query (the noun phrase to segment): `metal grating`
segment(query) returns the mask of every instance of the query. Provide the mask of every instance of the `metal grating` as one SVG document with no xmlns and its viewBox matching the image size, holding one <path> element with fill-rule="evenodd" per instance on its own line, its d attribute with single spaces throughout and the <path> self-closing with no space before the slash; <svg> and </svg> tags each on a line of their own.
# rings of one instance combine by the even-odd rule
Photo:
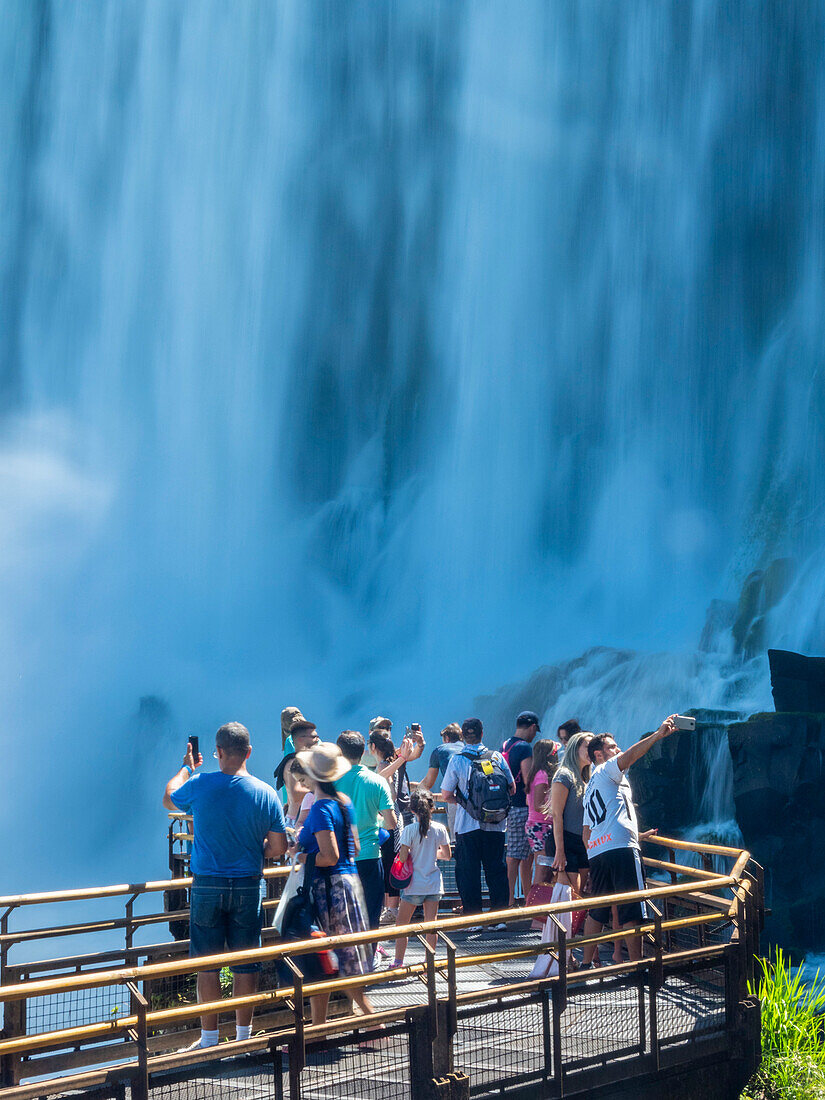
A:
<svg viewBox="0 0 825 1100">
<path fill-rule="evenodd" d="M 229 1096 L 236 1100 L 278 1100 L 271 1056 L 266 1054 L 211 1063 L 190 1071 L 188 1078 L 178 1073 L 150 1078 L 150 1100 L 220 1100 Z"/>
<path fill-rule="evenodd" d="M 647 1000 L 647 992 L 643 988 L 641 997 L 638 983 L 620 979 L 604 980 L 596 979 L 569 992 L 567 1007 L 561 1018 L 563 1064 L 600 1064 L 620 1053 L 632 1050 L 642 1051 L 644 1036 L 649 1035 Z"/>
<path fill-rule="evenodd" d="M 306 1065 L 301 1075 L 301 1100 L 406 1100 L 411 1094 L 409 1041 L 406 1030 L 389 1030 L 378 1046 L 368 1042 L 355 1043 L 349 1042 L 332 1048 L 322 1047 L 308 1048 Z"/>
<path fill-rule="evenodd" d="M 28 998 L 26 1004 L 26 1034 L 34 1035 L 67 1028 L 97 1023 L 105 1023 L 130 1014 L 130 994 L 124 986 L 106 986 L 97 988 L 85 989 Z"/>
<path fill-rule="evenodd" d="M 725 1031 L 725 979 L 724 968 L 695 969 L 688 972 L 668 976 L 656 996 L 658 1027 L 660 1041 L 695 1040 L 715 1031 Z"/>
<path fill-rule="evenodd" d="M 471 1009 L 460 1010 L 458 1016 L 458 1029 L 454 1039 L 453 1052 L 455 1070 L 469 1075 L 472 1092 L 489 1091 L 491 1086 L 497 1090 L 505 1086 L 510 1078 L 541 1077 L 551 1072 L 551 1067 L 545 1063 L 543 1018 L 541 1002 L 535 998 L 528 1001 L 524 999 L 507 1004 L 502 1010 L 494 1011 Z"/>
</svg>

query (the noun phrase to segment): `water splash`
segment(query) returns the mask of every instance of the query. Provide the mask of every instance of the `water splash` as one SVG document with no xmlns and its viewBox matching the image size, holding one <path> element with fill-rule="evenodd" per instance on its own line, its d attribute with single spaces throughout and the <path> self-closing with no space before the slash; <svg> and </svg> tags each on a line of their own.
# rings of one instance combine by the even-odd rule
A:
<svg viewBox="0 0 825 1100">
<path fill-rule="evenodd" d="M 180 11 L 152 0 L 64 5 L 11 0 L 1 25 L 0 268 L 0 442 L 20 491 L 1 493 L 0 639 L 6 676 L 0 698 L 7 729 L 25 727 L 43 762 L 36 782 L 22 763 L 11 766 L 20 804 L 39 802 L 32 832 L 49 886 L 95 859 L 156 873 L 163 848 L 151 816 L 123 820 L 123 790 L 153 791 L 174 764 L 188 729 L 207 737 L 225 717 L 242 717 L 251 726 L 263 775 L 277 754 L 277 712 L 296 700 L 331 732 L 388 710 L 438 727 L 466 710 L 473 695 L 598 645 L 635 653 L 614 665 L 594 654 L 563 678 L 550 720 L 583 707 L 622 734 L 645 729 L 676 700 L 742 708 L 765 693 L 746 668 L 694 648 L 711 598 L 735 598 L 749 569 L 785 553 L 799 562 L 794 587 L 766 621 L 763 643 L 821 651 L 823 496 L 823 236 L 825 232 L 824 3 L 807 4 L 803 15 L 716 0 L 688 5 L 503 3 L 312 6 L 293 0 L 231 12 L 215 0 Z M 121 781 L 123 746 L 139 698 L 162 697 L 177 718 L 140 774 Z M 114 781 L 89 799 L 88 761 Z M 60 832 L 68 854 L 47 855 Z"/>
</svg>

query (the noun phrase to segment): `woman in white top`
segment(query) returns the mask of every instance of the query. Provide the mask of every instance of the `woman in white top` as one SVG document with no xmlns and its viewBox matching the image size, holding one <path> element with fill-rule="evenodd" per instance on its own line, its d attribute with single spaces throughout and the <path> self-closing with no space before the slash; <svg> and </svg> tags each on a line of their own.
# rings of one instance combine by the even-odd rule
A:
<svg viewBox="0 0 825 1100">
<path fill-rule="evenodd" d="M 443 892 L 442 876 L 437 859 L 449 860 L 451 854 L 448 831 L 443 824 L 432 821 L 434 803 L 429 791 L 421 790 L 411 794 L 410 809 L 416 819 L 402 830 L 398 856 L 403 864 L 411 855 L 413 866 L 413 875 L 409 884 L 401 892 L 398 919 L 399 924 L 404 925 L 410 922 L 417 907 L 422 904 L 425 921 L 434 921 L 437 916 L 439 902 Z M 394 968 L 403 965 L 407 944 L 407 937 L 399 937 L 396 941 Z M 436 934 L 428 934 L 427 939 L 432 947 L 436 947 Z"/>
</svg>

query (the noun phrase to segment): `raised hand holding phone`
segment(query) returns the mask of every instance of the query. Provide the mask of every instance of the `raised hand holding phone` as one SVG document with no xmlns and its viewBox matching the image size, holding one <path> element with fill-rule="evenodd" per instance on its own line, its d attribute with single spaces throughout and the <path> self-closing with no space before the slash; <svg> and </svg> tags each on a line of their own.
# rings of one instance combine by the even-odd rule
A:
<svg viewBox="0 0 825 1100">
<path fill-rule="evenodd" d="M 188 739 L 186 755 L 184 759 L 184 764 L 193 770 L 200 766 L 204 762 L 199 750 L 199 737 L 194 735 Z"/>
</svg>

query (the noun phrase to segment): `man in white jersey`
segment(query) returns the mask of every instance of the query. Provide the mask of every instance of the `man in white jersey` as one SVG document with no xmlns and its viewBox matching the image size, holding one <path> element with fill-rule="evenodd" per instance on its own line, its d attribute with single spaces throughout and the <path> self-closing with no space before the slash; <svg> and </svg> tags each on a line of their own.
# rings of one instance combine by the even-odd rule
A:
<svg viewBox="0 0 825 1100">
<path fill-rule="evenodd" d="M 591 763 L 591 774 L 584 796 L 584 819 L 583 838 L 587 847 L 593 895 L 597 896 L 643 890 L 645 885 L 641 859 L 638 826 L 627 770 L 655 744 L 675 731 L 674 714 L 664 720 L 659 729 L 622 752 L 611 734 L 596 735 L 587 745 Z M 648 919 L 647 907 L 642 900 L 618 905 L 618 919 L 622 928 L 631 927 Z M 597 935 L 610 918 L 610 905 L 589 909 L 584 931 L 585 936 Z M 632 962 L 641 958 L 641 937 L 626 937 L 629 956 Z M 584 947 L 584 964 L 591 963 L 596 950 L 596 944 Z"/>
</svg>

